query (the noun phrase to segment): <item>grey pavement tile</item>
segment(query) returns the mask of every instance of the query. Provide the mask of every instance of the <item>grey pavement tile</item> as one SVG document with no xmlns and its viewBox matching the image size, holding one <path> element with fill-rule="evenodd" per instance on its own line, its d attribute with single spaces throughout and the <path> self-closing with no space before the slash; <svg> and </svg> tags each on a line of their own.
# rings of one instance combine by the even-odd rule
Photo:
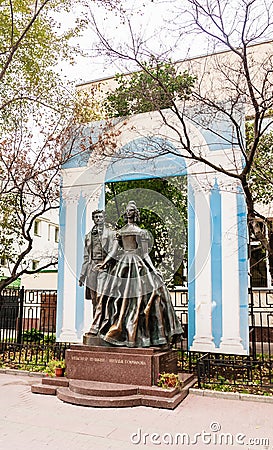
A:
<svg viewBox="0 0 273 450">
<path fill-rule="evenodd" d="M 172 446 L 162 441 L 170 436 L 174 437 L 178 433 L 187 433 L 192 438 L 196 433 L 209 432 L 214 436 L 218 433 L 244 433 L 247 438 L 270 438 L 270 449 L 273 445 L 273 430 L 272 425 L 273 405 L 268 403 L 250 402 L 201 396 L 191 394 L 173 411 L 142 407 L 128 408 L 92 408 L 70 405 L 59 401 L 56 397 L 46 396 L 30 393 L 30 384 L 25 382 L 27 377 L 0 374 L 0 396 L 1 400 L 0 419 L 0 450 L 94 450 L 119 450 L 169 448 L 181 448 L 181 445 Z M 212 447 L 199 441 L 197 445 L 187 445 L 183 448 L 203 449 Z M 139 443 L 131 441 L 132 435 L 141 429 L 141 438 Z M 154 433 L 158 433 L 161 444 L 153 443 Z M 210 427 L 218 425 L 221 429 L 213 431 Z M 232 445 L 232 449 L 248 447 Z M 259 445 L 259 450 L 263 450 L 267 447 Z M 144 442 L 143 438 L 145 432 L 148 436 Z M 212 448 L 219 450 L 215 444 Z"/>
</svg>

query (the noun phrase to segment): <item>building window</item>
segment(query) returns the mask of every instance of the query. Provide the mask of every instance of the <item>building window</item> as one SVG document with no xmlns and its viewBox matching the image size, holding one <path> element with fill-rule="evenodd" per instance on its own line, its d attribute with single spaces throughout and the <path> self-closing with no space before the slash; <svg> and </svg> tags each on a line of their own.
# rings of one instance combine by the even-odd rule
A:
<svg viewBox="0 0 273 450">
<path fill-rule="evenodd" d="M 252 282 L 252 286 L 255 287 L 267 287 L 268 285 L 267 274 L 267 263 L 265 251 L 260 245 L 251 245 L 251 254 L 250 263 Z"/>
<path fill-rule="evenodd" d="M 39 265 L 39 261 L 37 260 L 32 260 L 32 270 L 37 270 Z"/>
<path fill-rule="evenodd" d="M 5 257 L 1 257 L 0 260 L 0 265 L 3 267 L 7 267 L 7 258 Z"/>
<path fill-rule="evenodd" d="M 252 287 L 272 287 L 272 280 L 270 274 L 270 269 L 269 264 L 272 263 L 268 257 L 265 250 L 261 245 L 261 243 L 257 240 L 253 234 L 251 234 L 250 239 L 251 239 L 250 252 L 250 268 L 252 283 Z M 267 228 L 262 221 L 259 223 L 261 231 L 270 241 L 273 239 L 273 234 L 272 232 L 273 228 L 272 223 L 272 219 L 267 218 Z"/>
<path fill-rule="evenodd" d="M 58 243 L 59 241 L 59 227 L 55 227 L 55 242 Z"/>
<path fill-rule="evenodd" d="M 34 234 L 35 236 L 39 236 L 41 235 L 40 231 L 41 225 L 41 221 L 39 220 L 35 220 L 34 225 Z"/>
</svg>

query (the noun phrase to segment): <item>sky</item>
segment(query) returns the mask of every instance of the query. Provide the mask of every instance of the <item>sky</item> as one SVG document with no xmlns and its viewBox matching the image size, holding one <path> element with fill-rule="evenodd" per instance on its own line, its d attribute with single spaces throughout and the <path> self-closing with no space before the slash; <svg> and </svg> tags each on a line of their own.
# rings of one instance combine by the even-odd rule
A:
<svg viewBox="0 0 273 450">
<path fill-rule="evenodd" d="M 125 0 L 123 3 L 129 8 L 129 12 L 126 17 L 130 19 L 130 24 L 133 30 L 133 34 L 140 36 L 146 44 L 146 46 L 156 54 L 161 53 L 170 44 L 171 46 L 169 25 L 177 14 L 176 7 L 177 0 L 157 0 L 154 2 L 150 0 Z M 75 42 L 85 51 L 88 56 L 84 57 L 77 57 L 75 66 L 71 68 L 67 65 L 63 65 L 63 69 L 70 78 L 74 80 L 78 84 L 112 76 L 119 72 L 130 71 L 132 67 L 122 65 L 117 61 L 109 63 L 104 55 L 99 55 L 96 49 L 97 38 L 93 30 L 90 24 L 79 39 Z M 118 14 L 103 7 L 92 3 L 92 11 L 100 28 L 107 37 L 115 46 L 121 43 L 131 42 L 128 24 L 124 24 Z M 183 39 L 183 45 L 180 44 L 176 50 L 173 45 L 170 55 L 173 60 L 178 60 L 188 56 L 195 56 L 203 54 L 207 51 L 203 41 L 197 37 L 193 40 L 191 35 L 190 37 Z M 70 13 L 70 18 L 78 14 L 79 10 L 75 10 Z"/>
<path fill-rule="evenodd" d="M 121 3 L 126 9 L 126 14 L 122 17 L 115 11 L 103 7 L 103 0 L 88 0 L 88 5 L 103 35 L 116 47 L 120 44 L 124 47 L 130 42 L 130 28 L 127 23 L 129 18 L 133 36 L 141 39 L 147 49 L 155 55 L 161 54 L 167 49 L 171 50 L 166 54 L 175 62 L 186 58 L 203 55 L 224 49 L 223 44 L 219 43 L 216 47 L 206 40 L 207 33 L 198 34 L 189 23 L 190 17 L 188 0 L 111 0 Z M 272 32 L 273 24 L 270 20 L 273 13 L 273 5 L 272 0 L 221 0 L 221 2 L 210 2 L 214 6 L 213 13 L 215 21 L 215 26 L 210 23 L 211 31 L 220 34 L 216 24 L 223 19 L 225 30 L 231 43 L 236 47 L 241 40 L 243 28 L 247 31 L 247 37 L 252 42 L 257 42 L 257 37 L 261 32 L 261 41 L 272 39 Z M 135 69 L 130 65 L 121 65 L 120 61 L 110 61 L 103 55 L 95 51 L 97 39 L 90 22 L 82 36 L 77 41 L 78 45 L 88 54 L 88 58 L 77 58 L 77 63 L 74 68 L 67 69 L 69 77 L 80 83 L 113 76 L 119 72 L 129 72 Z M 72 20 L 80 11 L 75 7 L 67 21 Z M 203 26 L 206 31 L 209 26 L 205 19 L 199 16 Z M 268 16 L 271 24 L 265 33 L 264 26 Z M 248 22 L 245 27 L 244 21 L 247 13 Z M 183 35 L 179 34 L 180 28 L 184 29 Z M 220 18 L 218 8 L 221 8 Z M 256 36 L 253 41 L 252 36 Z M 248 7 L 246 12 L 246 3 Z"/>
</svg>

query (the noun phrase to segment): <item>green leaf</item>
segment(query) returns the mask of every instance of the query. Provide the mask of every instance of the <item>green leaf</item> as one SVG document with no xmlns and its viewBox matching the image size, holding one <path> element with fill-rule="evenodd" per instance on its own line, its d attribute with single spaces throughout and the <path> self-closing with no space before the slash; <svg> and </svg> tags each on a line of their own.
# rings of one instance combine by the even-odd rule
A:
<svg viewBox="0 0 273 450">
<path fill-rule="evenodd" d="M 173 107 L 174 103 L 178 100 L 186 100 L 190 97 L 191 89 L 196 81 L 196 77 L 192 76 L 186 71 L 182 73 L 179 72 L 176 65 L 170 61 L 166 62 L 157 61 L 154 57 L 149 63 L 143 63 L 143 71 L 134 73 L 127 75 L 117 74 L 115 80 L 117 84 L 117 88 L 113 91 L 107 93 L 107 96 L 103 106 L 109 117 L 116 117 L 125 116 Z"/>
</svg>

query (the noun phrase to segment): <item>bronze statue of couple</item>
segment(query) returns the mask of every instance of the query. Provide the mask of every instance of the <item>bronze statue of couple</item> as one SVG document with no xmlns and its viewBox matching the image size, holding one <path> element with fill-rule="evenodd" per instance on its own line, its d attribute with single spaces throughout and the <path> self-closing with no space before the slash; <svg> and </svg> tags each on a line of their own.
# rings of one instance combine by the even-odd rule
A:
<svg viewBox="0 0 273 450">
<path fill-rule="evenodd" d="M 174 310 L 170 295 L 161 275 L 154 266 L 148 253 L 149 235 L 147 230 L 140 228 L 137 224 L 140 220 L 140 213 L 134 201 L 129 201 L 124 214 L 126 225 L 115 232 L 105 226 L 105 216 L 103 211 L 94 211 L 92 217 L 95 225 L 85 238 L 84 260 L 80 277 L 79 284 L 86 283 L 86 298 L 92 299 L 94 316 L 89 334 L 97 336 L 105 342 L 116 346 L 139 347 L 166 347 L 176 340 L 182 333 L 182 328 Z"/>
</svg>

